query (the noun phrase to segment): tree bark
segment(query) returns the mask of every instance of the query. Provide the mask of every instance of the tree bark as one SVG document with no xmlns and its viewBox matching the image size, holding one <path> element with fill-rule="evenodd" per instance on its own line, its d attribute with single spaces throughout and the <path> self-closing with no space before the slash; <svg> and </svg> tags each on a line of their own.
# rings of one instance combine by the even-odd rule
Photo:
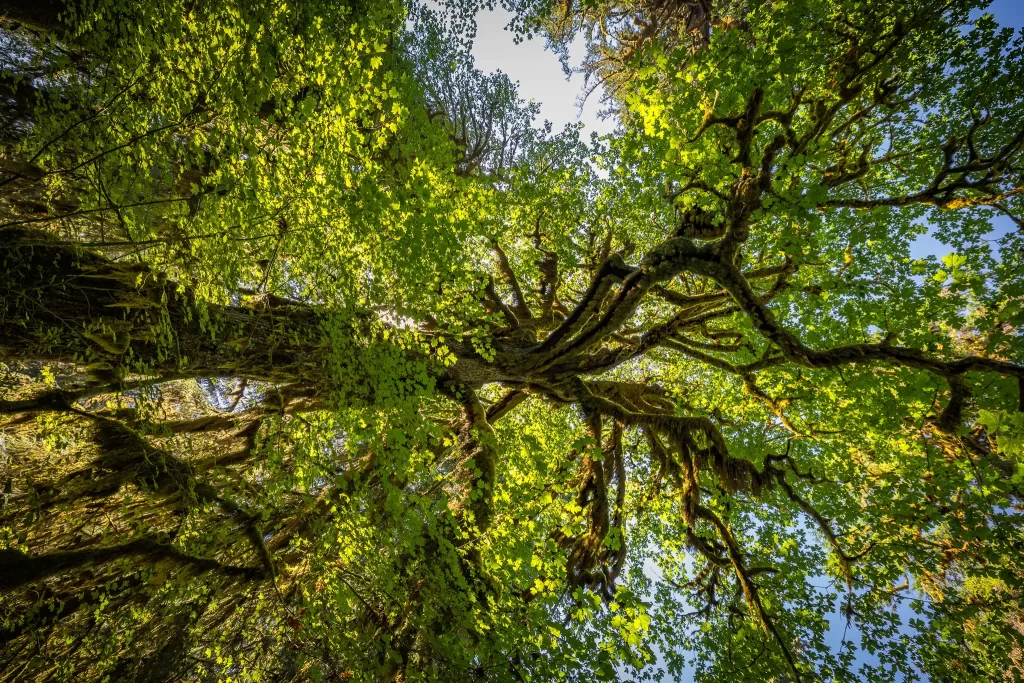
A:
<svg viewBox="0 0 1024 683">
<path fill-rule="evenodd" d="M 453 381 L 474 388 L 486 383 L 508 379 L 508 373 L 482 359 L 470 344 L 446 337 L 444 341 L 458 361 L 447 368 L 433 361 L 426 352 L 399 344 L 397 330 L 384 335 L 386 325 L 367 312 L 334 309 L 264 296 L 247 306 L 214 304 L 198 300 L 190 290 L 141 264 L 119 263 L 80 245 L 62 242 L 43 232 L 22 227 L 0 228 L 0 358 L 61 363 L 84 369 L 85 379 L 66 396 L 88 393 L 91 388 L 123 385 L 128 374 L 163 380 L 224 377 L 257 380 L 279 385 L 282 401 L 310 408 L 323 407 L 330 396 L 356 402 L 373 402 L 379 381 L 374 365 L 382 355 L 390 355 L 396 363 L 388 371 L 402 373 L 402 363 L 408 363 L 409 378 Z"/>
<path fill-rule="evenodd" d="M 99 253 L 59 241 L 40 231 L 17 228 L 0 230 L 0 357 L 70 364 L 86 369 L 86 386 L 122 381 L 128 372 L 165 379 L 196 377 L 239 377 L 304 387 L 309 396 L 323 396 L 330 387 L 327 367 L 332 344 L 366 345 L 374 342 L 364 321 L 354 317 L 332 326 L 333 337 L 325 333 L 324 322 L 331 315 L 300 303 L 255 307 L 217 305 L 198 301 L 191 292 L 142 265 L 115 263 Z M 350 336 L 339 340 L 339 329 Z"/>
<path fill-rule="evenodd" d="M 151 537 L 143 537 L 117 545 L 53 553 L 34 557 L 13 549 L 0 550 L 0 590 L 9 590 L 39 581 L 53 575 L 87 565 L 108 562 L 123 558 L 144 556 L 152 559 L 173 558 L 205 571 L 214 569 L 249 580 L 261 580 L 266 577 L 261 569 L 223 565 L 215 560 L 188 556 L 168 544 Z"/>
<path fill-rule="evenodd" d="M 60 37 L 67 32 L 68 26 L 62 20 L 61 15 L 67 11 L 68 3 L 63 0 L 4 0 L 0 5 L 0 16 L 9 21 L 13 21 L 35 30 L 55 36 Z"/>
</svg>

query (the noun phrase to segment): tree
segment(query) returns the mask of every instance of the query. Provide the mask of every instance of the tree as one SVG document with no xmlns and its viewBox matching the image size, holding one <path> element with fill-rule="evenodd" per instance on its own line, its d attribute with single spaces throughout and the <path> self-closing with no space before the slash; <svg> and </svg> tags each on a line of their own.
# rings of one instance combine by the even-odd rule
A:
<svg viewBox="0 0 1024 683">
<path fill-rule="evenodd" d="M 583 144 L 576 129 L 541 128 L 506 78 L 476 71 L 455 37 L 477 3 L 452 3 L 446 12 L 392 3 L 42 3 L 11 13 L 4 25 L 3 222 L 0 227 L 0 355 L 3 359 L 0 680 L 602 680 L 694 675 L 703 680 L 1021 680 L 1021 487 L 1024 476 L 1024 231 L 985 240 L 997 213 L 1019 223 L 1024 175 L 1024 40 L 977 11 L 984 2 L 753 1 L 738 3 L 515 3 L 519 26 L 567 44 L 578 31 L 594 42 L 594 74 L 612 74 L 619 133 Z M 930 226 L 955 251 L 941 260 L 911 258 L 910 244 Z"/>
</svg>

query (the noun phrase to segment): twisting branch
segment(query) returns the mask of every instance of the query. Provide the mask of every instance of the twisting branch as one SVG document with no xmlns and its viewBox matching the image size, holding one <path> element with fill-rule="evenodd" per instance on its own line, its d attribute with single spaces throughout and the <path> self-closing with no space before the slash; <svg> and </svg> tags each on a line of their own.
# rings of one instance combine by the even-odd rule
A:
<svg viewBox="0 0 1024 683">
<path fill-rule="evenodd" d="M 509 327 L 513 329 L 519 327 L 519 319 L 511 309 L 506 305 L 497 292 L 494 286 L 493 278 L 489 278 L 484 290 L 487 297 L 485 304 L 490 303 L 494 309 L 501 313 Z"/>
<path fill-rule="evenodd" d="M 606 599 L 614 598 L 613 588 L 626 560 L 627 550 L 624 522 L 626 489 L 626 472 L 622 441 L 623 433 L 623 426 L 618 422 L 613 422 L 610 437 L 610 448 L 606 448 L 611 458 L 613 467 L 606 474 L 606 478 L 613 476 L 616 484 L 616 490 L 611 527 L 617 531 L 616 539 L 618 547 L 607 551 L 605 575 L 605 583 Z"/>
<path fill-rule="evenodd" d="M 605 261 L 600 268 L 580 301 L 560 325 L 547 336 L 544 341 L 532 350 L 533 353 L 546 359 L 548 353 L 558 348 L 562 341 L 578 331 L 598 313 L 613 285 L 636 272 L 634 268 L 627 266 L 621 256 L 616 254 Z"/>
<path fill-rule="evenodd" d="M 487 410 L 486 415 L 486 420 L 489 425 L 493 425 L 495 422 L 503 417 L 524 401 L 529 398 L 529 393 L 520 389 L 514 389 L 507 393 Z"/>
<path fill-rule="evenodd" d="M 1024 192 L 1024 184 L 1009 188 L 1004 186 L 1013 173 L 1007 174 L 1007 167 L 1024 149 L 1024 127 L 989 157 L 982 157 L 977 150 L 975 136 L 979 129 L 987 125 L 988 118 L 974 120 L 965 135 L 952 137 L 940 148 L 944 159 L 931 182 L 921 190 L 903 195 L 862 199 L 843 198 L 829 200 L 821 204 L 822 208 L 836 208 L 841 207 L 867 209 L 884 206 L 897 207 L 915 204 L 933 205 L 945 209 L 957 209 L 975 206 L 991 206 L 1002 209 L 1002 203 L 1009 198 Z M 967 160 L 957 165 L 957 158 L 962 156 L 967 151 Z"/>
<path fill-rule="evenodd" d="M 532 242 L 534 248 L 540 255 L 536 263 L 541 276 L 538 292 L 541 303 L 541 318 L 546 322 L 552 322 L 554 319 L 557 300 L 557 289 L 559 281 L 558 258 L 556 253 L 543 248 L 541 240 L 540 226 L 541 216 L 538 215 Z"/>
<path fill-rule="evenodd" d="M 487 418 L 487 412 L 472 390 L 465 386 L 452 387 L 461 402 L 462 420 L 458 432 L 460 456 L 457 478 L 463 481 L 463 499 L 459 506 L 471 511 L 477 533 L 485 533 L 489 527 L 493 516 L 493 495 L 497 456 L 493 432 Z"/>
<path fill-rule="evenodd" d="M 14 549 L 0 550 L 0 566 L 4 567 L 0 575 L 0 589 L 9 590 L 42 580 L 54 575 L 86 566 L 114 561 L 119 559 L 142 556 L 173 559 L 202 571 L 216 571 L 245 580 L 257 581 L 265 578 L 263 571 L 258 569 L 225 565 L 215 560 L 195 557 L 182 552 L 156 536 L 147 536 L 117 545 L 60 552 L 33 557 Z"/>
<path fill-rule="evenodd" d="M 699 246 L 686 237 L 675 237 L 660 244 L 647 254 L 640 268 L 632 268 L 625 265 L 620 255 L 616 255 L 605 262 L 584 298 L 586 305 L 580 304 L 544 342 L 531 351 L 539 360 L 532 361 L 542 369 L 550 368 L 559 359 L 593 346 L 614 333 L 632 316 L 643 301 L 647 292 L 658 283 L 666 281 L 689 269 L 700 269 L 713 258 L 713 249 L 708 245 Z M 624 269 L 626 273 L 617 291 L 600 314 L 601 302 L 609 292 L 612 282 L 618 280 Z M 576 336 L 563 343 L 558 343 L 575 330 L 580 330 Z M 585 326 L 590 317 L 597 318 L 593 324 Z"/>
<path fill-rule="evenodd" d="M 714 271 L 714 277 L 732 296 L 741 309 L 749 315 L 754 326 L 765 338 L 774 343 L 788 360 L 809 368 L 827 368 L 856 363 L 885 362 L 928 371 L 943 378 L 958 377 L 970 371 L 995 372 L 1016 377 L 1024 377 L 1024 367 L 1011 362 L 978 356 L 966 356 L 950 360 L 945 360 L 931 356 L 917 349 L 892 345 L 887 341 L 875 344 L 849 344 L 825 350 L 815 350 L 806 346 L 791 332 L 780 325 L 769 308 L 761 302 L 741 273 L 732 264 L 726 263 Z M 964 397 L 954 389 L 954 397 L 960 402 Z"/>
<path fill-rule="evenodd" d="M 758 586 L 753 580 L 752 572 L 745 564 L 744 556 L 731 530 L 717 514 L 703 506 L 698 506 L 696 512 L 698 517 L 711 523 L 728 550 L 728 556 L 748 604 L 755 613 L 763 629 L 774 638 L 797 681 L 802 680 L 793 652 L 764 606 L 760 596 Z"/>
<path fill-rule="evenodd" d="M 497 259 L 499 268 L 511 290 L 513 294 L 513 300 L 512 309 L 519 320 L 528 320 L 533 318 L 528 306 L 518 279 L 513 270 L 505 253 L 496 240 L 492 240 L 492 249 Z"/>
<path fill-rule="evenodd" d="M 776 480 L 788 499 L 795 503 L 805 514 L 813 520 L 835 553 L 835 554 L 849 586 L 853 580 L 852 569 L 853 564 L 867 555 L 875 545 L 869 542 L 864 549 L 854 554 L 848 554 L 842 546 L 832 527 L 832 523 L 826 518 L 806 500 L 800 496 L 786 479 L 786 471 L 771 464 L 771 455 L 765 461 L 765 468 L 772 472 Z"/>
<path fill-rule="evenodd" d="M 559 544 L 570 549 L 566 564 L 567 580 L 570 586 L 589 587 L 604 594 L 607 587 L 607 577 L 601 566 L 604 546 L 610 526 L 607 490 L 608 480 L 605 474 L 603 457 L 595 457 L 594 450 L 601 443 L 602 417 L 599 412 L 588 412 L 586 424 L 594 443 L 583 455 L 580 466 L 580 483 L 575 502 L 586 516 L 587 528 L 585 535 L 568 536 L 560 531 L 555 531 L 554 538 Z"/>
<path fill-rule="evenodd" d="M 753 374 L 744 375 L 744 389 L 751 395 L 763 402 L 780 421 L 786 429 L 796 436 L 805 436 L 802 432 L 796 428 L 786 415 L 784 409 L 786 401 L 773 398 L 757 385 Z"/>
</svg>

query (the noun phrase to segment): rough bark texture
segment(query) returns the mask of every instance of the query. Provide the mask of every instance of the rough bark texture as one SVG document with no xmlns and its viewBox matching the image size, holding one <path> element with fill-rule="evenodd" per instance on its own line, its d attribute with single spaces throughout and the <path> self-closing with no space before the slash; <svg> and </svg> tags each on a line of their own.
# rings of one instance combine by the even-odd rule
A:
<svg viewBox="0 0 1024 683">
<path fill-rule="evenodd" d="M 0 356 L 74 364 L 88 369 L 88 382 L 102 384 L 122 380 L 127 372 L 142 373 L 167 379 L 187 377 L 242 377 L 284 384 L 300 384 L 314 392 L 328 389 L 325 369 L 327 353 L 321 315 L 307 306 L 287 303 L 273 305 L 265 302 L 254 307 L 230 306 L 197 302 L 189 292 L 144 266 L 117 263 L 96 252 L 58 241 L 39 231 L 11 227 L 0 233 Z"/>
<path fill-rule="evenodd" d="M 0 5 L 0 16 L 9 21 L 17 22 L 32 29 L 53 35 L 63 35 L 67 30 L 67 26 L 62 20 L 61 15 L 68 10 L 69 3 L 62 0 L 5 0 Z"/>
</svg>

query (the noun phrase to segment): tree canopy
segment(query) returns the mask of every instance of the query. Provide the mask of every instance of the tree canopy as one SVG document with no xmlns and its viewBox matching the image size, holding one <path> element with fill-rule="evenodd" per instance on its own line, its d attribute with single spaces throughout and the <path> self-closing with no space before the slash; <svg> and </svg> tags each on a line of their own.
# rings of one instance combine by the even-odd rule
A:
<svg viewBox="0 0 1024 683">
<path fill-rule="evenodd" d="M 494 0 L 330 0 L 206 1 L 43 0 L 7 3 L 0 43 L 0 681 L 894 681 L 1024 681 L 1024 35 L 999 26 L 982 0 L 506 0 L 519 36 L 540 36 L 565 57 L 583 45 L 582 69 L 617 122 L 616 133 L 584 140 L 578 125 L 555 131 L 503 73 L 480 73 L 469 54 L 476 13 Z M 911 251 L 927 232 L 949 248 L 941 259 Z"/>
</svg>

